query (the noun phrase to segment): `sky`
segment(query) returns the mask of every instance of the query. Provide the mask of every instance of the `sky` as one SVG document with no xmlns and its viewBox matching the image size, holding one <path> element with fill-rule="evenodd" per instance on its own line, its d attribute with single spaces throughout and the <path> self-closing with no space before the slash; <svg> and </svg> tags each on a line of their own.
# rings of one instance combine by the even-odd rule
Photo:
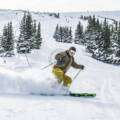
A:
<svg viewBox="0 0 120 120">
<path fill-rule="evenodd" d="M 68 12 L 85 11 L 103 11 L 120 10 L 120 0 L 0 0 L 0 9 L 19 9 L 35 11 L 48 12 Z"/>
</svg>

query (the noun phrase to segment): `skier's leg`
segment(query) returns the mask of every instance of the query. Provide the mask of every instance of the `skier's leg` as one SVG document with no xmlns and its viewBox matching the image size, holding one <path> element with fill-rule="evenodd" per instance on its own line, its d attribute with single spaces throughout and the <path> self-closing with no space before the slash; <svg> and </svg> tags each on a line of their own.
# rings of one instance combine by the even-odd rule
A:
<svg viewBox="0 0 120 120">
<path fill-rule="evenodd" d="M 64 74 L 64 78 L 63 81 L 64 81 L 63 85 L 69 87 L 70 87 L 71 83 L 72 83 L 72 79 L 68 76 Z"/>
<path fill-rule="evenodd" d="M 53 71 L 52 71 L 54 75 L 55 75 L 58 80 L 59 84 L 60 83 L 63 81 L 64 77 L 64 73 L 61 69 L 56 67 L 57 68 L 53 68 Z"/>
</svg>

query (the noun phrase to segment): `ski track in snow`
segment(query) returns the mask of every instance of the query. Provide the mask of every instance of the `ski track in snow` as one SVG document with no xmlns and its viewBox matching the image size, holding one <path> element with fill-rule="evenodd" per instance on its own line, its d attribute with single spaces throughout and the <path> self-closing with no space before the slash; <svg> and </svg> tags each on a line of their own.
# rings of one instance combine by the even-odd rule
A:
<svg viewBox="0 0 120 120">
<path fill-rule="evenodd" d="M 111 65 L 100 62 L 91 58 L 90 54 L 86 53 L 84 47 L 72 44 L 68 44 L 56 43 L 52 38 L 55 28 L 58 23 L 61 25 L 71 26 L 73 31 L 75 30 L 77 24 L 80 20 L 78 15 L 72 19 L 70 14 L 66 13 L 61 15 L 61 19 L 52 18 L 47 15 L 43 14 L 37 15 L 32 14 L 36 19 L 41 21 L 41 29 L 43 40 L 42 46 L 40 50 L 35 50 L 30 54 L 26 54 L 29 60 L 30 66 L 27 63 L 25 55 L 17 55 L 12 58 L 3 58 L 7 61 L 4 63 L 2 58 L 0 58 L 0 94 L 1 92 L 0 99 L 0 120 L 74 120 L 72 119 L 79 120 L 120 120 L 120 95 L 119 97 L 120 89 L 120 83 L 119 79 L 120 73 L 120 68 L 116 66 Z M 71 46 L 75 46 L 77 49 L 77 54 L 74 59 L 79 63 L 85 65 L 85 70 L 81 71 L 78 77 L 73 82 L 70 88 L 71 92 L 94 92 L 98 95 L 94 98 L 84 98 L 64 96 L 59 95 L 58 93 L 62 93 L 65 92 L 62 87 L 56 84 L 56 80 L 51 73 L 52 67 L 48 67 L 48 69 L 40 70 L 40 69 L 49 64 L 50 59 L 55 55 L 49 57 L 54 50 L 56 54 L 59 48 L 65 50 Z M 1 13 L 2 17 L 0 17 L 2 21 L 1 24 L 2 29 L 3 24 L 9 20 L 13 20 L 16 34 L 18 29 L 18 23 L 21 18 L 23 14 L 22 12 L 18 12 L 18 16 L 16 16 L 16 12 L 14 13 L 10 12 L 11 16 L 7 14 L 3 16 L 2 11 Z M 55 96 L 49 96 L 29 95 L 32 94 L 46 93 L 50 94 L 51 93 L 58 94 Z M 73 78 L 77 71 L 77 70 L 71 68 L 68 74 Z M 81 21 L 84 25 L 85 28 L 87 22 Z"/>
</svg>

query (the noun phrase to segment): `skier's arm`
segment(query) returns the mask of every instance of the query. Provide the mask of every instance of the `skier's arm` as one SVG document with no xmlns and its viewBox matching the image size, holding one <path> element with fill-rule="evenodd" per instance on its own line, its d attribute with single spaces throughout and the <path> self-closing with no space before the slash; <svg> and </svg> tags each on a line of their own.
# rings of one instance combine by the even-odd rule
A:
<svg viewBox="0 0 120 120">
<path fill-rule="evenodd" d="M 74 60 L 73 58 L 72 67 L 79 69 L 84 69 L 84 66 L 76 63 Z"/>
</svg>

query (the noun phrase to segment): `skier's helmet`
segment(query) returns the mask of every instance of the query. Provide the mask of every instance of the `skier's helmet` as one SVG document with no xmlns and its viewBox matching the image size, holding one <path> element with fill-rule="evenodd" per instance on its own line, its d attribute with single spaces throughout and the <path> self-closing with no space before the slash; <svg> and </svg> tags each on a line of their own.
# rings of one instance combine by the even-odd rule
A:
<svg viewBox="0 0 120 120">
<path fill-rule="evenodd" d="M 72 46 L 72 47 L 69 48 L 69 50 L 72 50 L 76 52 L 76 48 Z"/>
</svg>

